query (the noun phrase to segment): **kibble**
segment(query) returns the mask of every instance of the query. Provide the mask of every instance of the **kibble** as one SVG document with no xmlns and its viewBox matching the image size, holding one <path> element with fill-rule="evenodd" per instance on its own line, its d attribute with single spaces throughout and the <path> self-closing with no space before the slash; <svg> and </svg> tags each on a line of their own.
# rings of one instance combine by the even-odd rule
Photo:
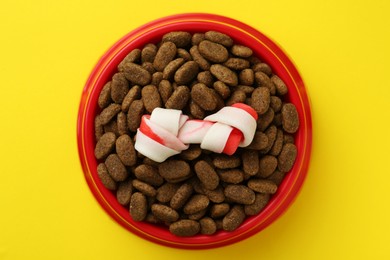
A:
<svg viewBox="0 0 390 260">
<path fill-rule="evenodd" d="M 200 230 L 200 223 L 194 220 L 184 219 L 176 222 L 172 223 L 169 227 L 170 232 L 178 236 L 187 237 L 196 235 Z"/>
<path fill-rule="evenodd" d="M 130 202 L 131 196 L 133 191 L 132 180 L 130 179 L 126 180 L 128 181 L 124 181 L 119 184 L 116 194 L 117 201 L 122 205 L 128 205 Z"/>
<path fill-rule="evenodd" d="M 146 198 L 143 194 L 139 192 L 135 192 L 131 197 L 130 204 L 130 214 L 133 220 L 136 221 L 140 221 L 144 220 L 147 214 L 147 202 Z"/>
<path fill-rule="evenodd" d="M 107 168 L 104 163 L 100 163 L 97 167 L 97 172 L 98 176 L 102 183 L 107 189 L 112 190 L 116 190 L 117 186 L 116 182 L 112 179 L 108 172 Z"/>
<path fill-rule="evenodd" d="M 131 103 L 127 117 L 127 121 L 129 130 L 133 132 L 137 131 L 137 130 L 140 125 L 142 116 L 144 112 L 144 105 L 142 101 L 143 100 L 136 100 Z"/>
<path fill-rule="evenodd" d="M 255 194 L 251 189 L 244 185 L 232 185 L 234 184 L 226 186 L 226 187 L 224 191 L 225 196 L 231 200 L 232 201 L 237 203 L 242 204 L 248 205 L 253 203 L 255 199 Z"/>
<path fill-rule="evenodd" d="M 173 42 L 169 41 L 167 41 L 162 44 L 158 50 L 154 59 L 153 64 L 156 70 L 159 71 L 163 71 L 166 66 L 173 60 L 176 55 L 176 50 L 177 50 L 176 46 Z"/>
<path fill-rule="evenodd" d="M 295 106 L 291 103 L 286 103 L 288 104 L 284 104 L 281 110 L 282 115 L 282 119 L 283 129 L 288 133 L 295 133 L 297 130 L 299 126 L 299 119 L 297 111 Z"/>
<path fill-rule="evenodd" d="M 235 43 L 230 36 L 216 31 L 210 31 L 203 33 L 191 33 L 179 31 L 165 33 L 160 42 L 148 43 L 132 51 L 118 64 L 118 69 L 102 88 L 97 101 L 98 111 L 94 124 L 96 145 L 94 151 L 97 161 L 97 175 L 103 186 L 115 194 L 118 203 L 129 209 L 129 213 L 134 221 L 144 221 L 154 224 L 169 226 L 169 231 L 176 236 L 212 235 L 220 229 L 229 232 L 238 229 L 247 216 L 257 215 L 264 209 L 296 161 L 298 152 L 294 138 L 299 128 L 299 118 L 297 108 L 289 102 L 288 87 L 284 80 L 273 72 L 272 67 L 254 55 L 252 49 Z M 181 110 L 192 119 L 202 119 L 224 107 L 237 103 L 245 103 L 253 107 L 258 114 L 257 127 L 252 143 L 248 147 L 239 148 L 234 155 L 216 154 L 206 150 L 202 150 L 198 144 L 191 144 L 189 148 L 161 163 L 156 162 L 142 155 L 134 149 L 134 144 L 142 116 L 151 113 L 157 107 Z"/>
<path fill-rule="evenodd" d="M 116 138 L 115 134 L 111 132 L 106 132 L 108 133 L 103 134 L 96 144 L 94 153 L 96 158 L 99 160 L 105 158 L 113 149 L 115 145 L 115 142 Z"/>
<path fill-rule="evenodd" d="M 166 222 L 173 222 L 178 220 L 179 216 L 179 214 L 173 209 L 165 205 L 159 204 L 153 204 L 151 207 L 151 212 L 160 220 Z"/>
<path fill-rule="evenodd" d="M 107 83 L 106 83 L 102 89 L 99 95 L 98 99 L 98 103 L 99 107 L 103 109 L 109 105 L 111 101 L 111 81 Z"/>
</svg>

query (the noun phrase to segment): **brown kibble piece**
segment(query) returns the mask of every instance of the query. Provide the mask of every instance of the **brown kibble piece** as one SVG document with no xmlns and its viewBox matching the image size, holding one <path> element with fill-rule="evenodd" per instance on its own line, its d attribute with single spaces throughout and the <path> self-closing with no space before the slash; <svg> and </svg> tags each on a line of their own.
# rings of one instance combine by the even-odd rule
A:
<svg viewBox="0 0 390 260">
<path fill-rule="evenodd" d="M 262 157 L 259 162 L 259 172 L 258 176 L 264 178 L 266 178 L 272 174 L 275 170 L 278 164 L 278 161 L 276 157 L 270 155 L 266 155 Z"/>
<path fill-rule="evenodd" d="M 205 110 L 210 111 L 214 110 L 217 106 L 217 100 L 211 89 L 206 86 L 205 84 L 201 83 L 196 83 L 192 88 L 191 92 L 191 96 L 194 102 L 196 102 L 201 108 Z"/>
<path fill-rule="evenodd" d="M 198 46 L 199 51 L 202 56 L 208 60 L 215 63 L 221 63 L 225 62 L 228 58 L 228 52 L 226 48 L 223 45 L 206 40 L 200 42 Z"/>
<path fill-rule="evenodd" d="M 154 215 L 159 219 L 162 221 L 167 222 L 173 222 L 178 220 L 179 219 L 179 215 L 177 211 L 165 205 L 159 204 L 154 204 L 151 206 L 151 210 Z"/>
<path fill-rule="evenodd" d="M 244 220 L 245 218 L 245 213 L 243 207 L 240 205 L 236 205 L 231 209 L 223 219 L 222 223 L 223 225 L 223 229 L 227 231 L 232 231 L 238 228 Z"/>
<path fill-rule="evenodd" d="M 118 71 L 123 72 L 125 70 L 124 65 L 128 63 L 133 63 L 138 62 L 141 56 L 141 50 L 139 49 L 134 49 L 122 60 L 118 66 Z"/>
<path fill-rule="evenodd" d="M 267 135 L 260 131 L 256 131 L 252 142 L 247 148 L 247 149 L 260 150 L 265 149 L 267 146 L 269 141 Z"/>
<path fill-rule="evenodd" d="M 226 103 L 227 106 L 230 106 L 236 103 L 244 103 L 246 99 L 246 95 L 244 91 L 240 90 L 235 90 L 231 95 L 227 102 Z"/>
<path fill-rule="evenodd" d="M 215 31 L 209 31 L 205 33 L 205 39 L 209 40 L 210 41 L 224 45 L 226 47 L 230 47 L 233 45 L 233 41 L 231 37 L 225 34 Z"/>
<path fill-rule="evenodd" d="M 267 179 L 273 182 L 277 185 L 279 186 L 283 180 L 285 176 L 285 173 L 280 171 L 277 169 L 276 169 L 273 174 L 268 177 Z"/>
<path fill-rule="evenodd" d="M 273 75 L 271 78 L 271 80 L 275 86 L 276 90 L 276 93 L 279 95 L 284 95 L 288 93 L 288 89 L 286 85 L 282 79 L 276 75 Z"/>
<path fill-rule="evenodd" d="M 163 43 L 168 41 L 173 42 L 176 46 L 180 48 L 188 46 L 191 42 L 192 35 L 190 33 L 182 31 L 172 31 L 174 32 L 165 33 L 167 34 L 163 35 L 162 40 Z"/>
<path fill-rule="evenodd" d="M 257 179 L 252 179 L 248 181 L 248 187 L 254 191 L 260 193 L 274 194 L 277 190 L 277 188 L 278 188 L 276 184 L 269 180 Z"/>
<path fill-rule="evenodd" d="M 241 45 L 234 44 L 231 49 L 231 53 L 239 57 L 246 58 L 250 57 L 253 53 L 253 51 L 248 47 Z"/>
<path fill-rule="evenodd" d="M 268 88 L 271 95 L 275 95 L 276 94 L 276 90 L 275 86 L 272 82 L 268 75 L 262 72 L 255 72 L 255 80 L 259 87 L 264 87 Z"/>
<path fill-rule="evenodd" d="M 130 179 L 126 181 L 120 183 L 117 191 L 116 194 L 117 201 L 122 205 L 128 205 L 130 202 L 131 197 L 133 189 L 132 182 L 132 180 Z"/>
<path fill-rule="evenodd" d="M 280 129 L 278 129 L 276 137 L 273 145 L 270 151 L 269 150 L 269 154 L 274 156 L 278 156 L 282 149 L 283 145 L 284 135 L 282 130 Z"/>
<path fill-rule="evenodd" d="M 127 124 L 130 131 L 135 132 L 140 125 L 142 116 L 144 111 L 144 106 L 142 100 L 135 100 L 130 105 L 127 117 Z"/>
<path fill-rule="evenodd" d="M 94 122 L 95 138 L 95 140 L 99 140 L 103 135 L 105 132 L 102 124 L 101 124 L 99 116 L 96 116 Z"/>
<path fill-rule="evenodd" d="M 278 169 L 283 172 L 287 172 L 290 171 L 294 164 L 297 154 L 297 149 L 295 145 L 291 143 L 287 143 L 283 146 L 282 150 L 279 155 L 278 160 Z"/>
<path fill-rule="evenodd" d="M 215 204 L 211 207 L 210 212 L 210 217 L 212 217 L 214 219 L 220 218 L 224 216 L 229 212 L 230 208 L 229 204 L 227 203 L 222 203 L 220 204 Z"/>
<path fill-rule="evenodd" d="M 199 145 L 193 144 L 191 144 L 188 149 L 182 151 L 180 155 L 181 157 L 182 158 L 186 160 L 191 161 L 196 159 L 202 154 L 202 150 Z"/>
<path fill-rule="evenodd" d="M 186 162 L 182 160 L 168 159 L 160 164 L 158 168 L 159 173 L 163 178 L 169 182 L 175 183 L 178 182 L 182 181 L 190 177 L 190 173 L 191 173 L 189 164 Z"/>
<path fill-rule="evenodd" d="M 271 149 L 276 139 L 277 131 L 277 127 L 273 125 L 270 125 L 265 132 L 268 138 L 268 143 L 266 147 L 260 151 L 263 154 L 267 154 Z"/>
<path fill-rule="evenodd" d="M 116 190 L 117 186 L 116 182 L 113 180 L 109 174 L 107 169 L 104 163 L 100 163 L 97 167 L 97 174 L 102 183 L 107 189 L 112 190 Z"/>
<path fill-rule="evenodd" d="M 215 233 L 217 229 L 217 227 L 215 221 L 209 217 L 204 217 L 206 218 L 203 218 L 199 221 L 200 225 L 200 233 L 206 235 L 211 235 Z"/>
<path fill-rule="evenodd" d="M 229 68 L 235 70 L 239 70 L 248 69 L 250 66 L 249 61 L 246 60 L 241 58 L 237 58 L 231 57 L 233 58 L 230 58 L 225 62 L 222 64 Z"/>
<path fill-rule="evenodd" d="M 191 99 L 189 106 L 191 115 L 195 118 L 199 119 L 203 119 L 205 115 L 205 111 L 196 103 Z"/>
<path fill-rule="evenodd" d="M 136 164 L 137 160 L 136 152 L 134 148 L 134 144 L 133 141 L 129 135 L 125 134 L 122 134 L 116 141 L 116 151 L 118 156 L 121 160 L 124 165 L 127 166 L 132 166 Z"/>
<path fill-rule="evenodd" d="M 240 169 L 231 169 L 229 170 L 219 171 L 218 174 L 220 178 L 220 180 L 226 183 L 236 184 L 241 183 L 244 179 L 244 172 Z"/>
<path fill-rule="evenodd" d="M 239 157 L 235 156 L 234 155 L 230 156 L 223 154 L 219 154 L 218 156 L 217 154 L 213 160 L 213 162 L 214 166 L 220 169 L 228 169 L 235 168 L 241 165 L 241 161 Z"/>
<path fill-rule="evenodd" d="M 111 83 L 111 97 L 114 102 L 119 104 L 121 103 L 128 92 L 129 90 L 129 83 L 124 75 L 124 74 L 119 72 L 113 75 Z"/>
<path fill-rule="evenodd" d="M 240 84 L 244 85 L 248 85 L 249 86 L 253 85 L 254 81 L 254 71 L 251 69 L 243 69 L 239 74 L 239 80 Z"/>
<path fill-rule="evenodd" d="M 104 125 L 110 122 L 111 119 L 114 118 L 121 109 L 121 107 L 119 104 L 115 104 L 113 103 L 103 109 L 99 116 L 100 123 L 103 125 Z"/>
<path fill-rule="evenodd" d="M 98 141 L 95 147 L 94 153 L 97 160 L 98 159 L 99 160 L 105 158 L 113 149 L 115 145 L 115 142 L 116 138 L 115 134 L 111 132 L 108 132 L 104 134 L 103 135 Z"/>
<path fill-rule="evenodd" d="M 203 160 L 196 162 L 194 168 L 197 176 L 205 188 L 209 190 L 213 190 L 217 187 L 219 183 L 219 179 L 218 175 L 214 169 L 210 164 Z"/>
<path fill-rule="evenodd" d="M 268 88 L 264 87 L 258 87 L 252 92 L 251 99 L 251 106 L 255 109 L 257 113 L 261 115 L 265 113 L 268 110 L 270 102 L 270 92 Z"/>
<path fill-rule="evenodd" d="M 141 87 L 137 85 L 132 86 L 124 98 L 122 104 L 121 103 L 121 108 L 123 112 L 127 112 L 132 102 L 140 97 L 141 89 Z"/>
<path fill-rule="evenodd" d="M 198 45 L 201 41 L 205 40 L 205 34 L 203 33 L 194 33 L 191 40 L 192 45 Z"/>
<path fill-rule="evenodd" d="M 200 194 L 194 194 L 185 205 L 183 209 L 183 212 L 186 214 L 193 214 L 203 210 L 206 209 L 209 204 L 210 201 L 207 196 Z"/>
<path fill-rule="evenodd" d="M 213 87 L 218 94 L 224 99 L 228 98 L 230 96 L 231 92 L 230 88 L 223 82 L 221 81 L 216 81 L 213 83 Z"/>
<path fill-rule="evenodd" d="M 152 75 L 152 79 L 150 84 L 152 85 L 159 86 L 159 85 L 163 78 L 163 73 L 158 71 L 158 72 L 153 73 Z"/>
<path fill-rule="evenodd" d="M 116 181 L 123 181 L 128 177 L 128 173 L 124 165 L 120 159 L 117 154 L 111 154 L 106 158 L 105 162 L 108 172 L 112 178 Z"/>
<path fill-rule="evenodd" d="M 265 194 L 257 193 L 255 199 L 254 203 L 250 205 L 245 205 L 244 208 L 245 214 L 250 216 L 257 215 L 267 204 L 269 202 L 270 196 L 269 194 Z"/>
<path fill-rule="evenodd" d="M 217 188 L 213 190 L 203 189 L 202 190 L 207 197 L 208 197 L 211 202 L 216 203 L 222 203 L 225 199 L 224 191 L 222 187 L 223 186 L 218 186 Z"/>
<path fill-rule="evenodd" d="M 147 214 L 147 201 L 145 196 L 140 192 L 136 192 L 131 196 L 130 205 L 130 214 L 133 220 L 136 221 L 140 221 L 144 220 Z"/>
<path fill-rule="evenodd" d="M 291 103 L 288 103 L 284 104 L 281 110 L 282 117 L 282 121 L 283 129 L 288 133 L 294 133 L 298 130 L 299 126 L 299 118 L 298 113 L 295 106 Z"/>
<path fill-rule="evenodd" d="M 188 215 L 188 219 L 195 220 L 199 220 L 205 216 L 207 212 L 207 209 L 203 209 L 205 210 L 202 210 L 198 212 L 191 214 Z"/>
<path fill-rule="evenodd" d="M 128 63 L 124 64 L 124 70 L 123 72 L 126 78 L 132 83 L 136 85 L 144 86 L 150 83 L 151 79 L 151 74 L 144 68 L 140 65 L 133 63 Z"/>
<path fill-rule="evenodd" d="M 167 183 L 165 183 L 157 189 L 157 193 L 156 198 L 157 200 L 163 203 L 169 203 L 172 198 L 177 191 L 180 186 L 180 184 L 165 182 Z"/>
<path fill-rule="evenodd" d="M 156 54 L 153 64 L 156 70 L 159 71 L 163 71 L 163 70 L 168 64 L 170 62 L 175 58 L 177 49 L 175 44 L 169 41 L 167 42 L 162 43 Z"/>
<path fill-rule="evenodd" d="M 156 45 L 152 44 L 148 44 L 142 49 L 141 54 L 141 59 L 142 63 L 147 62 L 149 62 L 153 63 L 155 57 L 157 52 L 157 48 Z"/>
<path fill-rule="evenodd" d="M 230 86 L 236 86 L 238 83 L 238 78 L 235 72 L 224 66 L 220 64 L 214 64 L 210 66 L 210 70 L 211 74 L 217 78 L 219 80 Z"/>
<path fill-rule="evenodd" d="M 151 185 L 157 187 L 163 184 L 164 180 L 163 179 L 158 173 L 157 169 L 152 166 L 143 164 L 141 164 L 135 168 L 134 173 L 137 178 L 138 179 Z"/>
<path fill-rule="evenodd" d="M 119 135 L 127 134 L 128 130 L 127 123 L 127 115 L 123 112 L 122 111 L 118 113 L 117 118 L 117 123 L 118 131 Z"/>
<path fill-rule="evenodd" d="M 177 58 L 168 63 L 166 67 L 163 70 L 163 79 L 172 79 L 176 72 L 179 68 L 179 67 L 183 65 L 185 61 L 184 60 L 183 58 Z"/>
<path fill-rule="evenodd" d="M 157 107 L 161 107 L 162 105 L 161 100 L 157 87 L 153 85 L 149 85 L 144 87 L 143 86 L 141 93 L 143 103 L 147 112 L 152 113 L 153 110 Z"/>
<path fill-rule="evenodd" d="M 280 111 L 282 107 L 282 101 L 279 97 L 275 96 L 271 96 L 270 99 L 270 106 L 274 111 L 276 113 Z"/>
<path fill-rule="evenodd" d="M 190 49 L 190 54 L 192 55 L 193 59 L 198 65 L 202 70 L 206 71 L 210 69 L 210 63 L 200 54 L 197 44 Z"/>
<path fill-rule="evenodd" d="M 192 56 L 191 55 L 187 50 L 182 48 L 178 48 L 177 51 L 177 57 L 185 59 L 183 60 L 186 61 L 190 61 L 192 60 Z"/>
<path fill-rule="evenodd" d="M 245 94 L 250 96 L 253 92 L 255 88 L 251 86 L 245 85 L 239 85 L 236 87 L 235 88 L 236 91 L 240 90 L 238 91 L 243 91 Z"/>
<path fill-rule="evenodd" d="M 193 220 L 185 219 L 183 219 L 176 222 L 172 223 L 169 227 L 170 232 L 175 235 L 177 236 L 184 237 L 193 236 L 200 232 L 200 225 L 197 221 Z"/>
<path fill-rule="evenodd" d="M 258 72 L 262 72 L 266 74 L 267 76 L 271 76 L 272 74 L 272 70 L 271 68 L 268 64 L 264 63 L 263 63 L 259 62 L 261 63 L 256 63 L 256 64 L 252 66 L 253 71 Z"/>
<path fill-rule="evenodd" d="M 257 124 L 257 129 L 263 132 L 264 131 L 268 128 L 268 127 L 273 121 L 275 114 L 273 109 L 271 108 L 269 108 L 266 112 L 258 117 Z"/>
<path fill-rule="evenodd" d="M 134 179 L 132 182 L 133 187 L 139 191 L 146 196 L 151 197 L 155 197 L 157 193 L 156 189 L 152 186 L 148 184 L 145 182 L 141 181 L 137 179 Z"/>
<path fill-rule="evenodd" d="M 169 98 L 172 94 L 173 92 L 173 88 L 171 83 L 167 80 L 161 80 L 158 86 L 158 90 L 163 104 L 165 104 Z"/>
<path fill-rule="evenodd" d="M 178 68 L 174 75 L 174 79 L 177 84 L 181 85 L 185 85 L 189 83 L 194 79 L 195 79 L 198 73 L 199 69 L 199 68 L 198 64 L 194 61 L 188 61 L 186 62 Z"/>
<path fill-rule="evenodd" d="M 246 149 L 242 154 L 242 159 L 243 169 L 245 173 L 251 176 L 253 176 L 257 174 L 259 170 L 259 159 L 258 152 L 254 150 L 252 150 Z"/>
<path fill-rule="evenodd" d="M 198 72 L 197 79 L 199 83 L 202 83 L 206 85 L 206 86 L 211 87 L 213 86 L 214 80 L 212 74 L 208 71 L 203 71 L 199 73 Z"/>
<path fill-rule="evenodd" d="M 101 109 L 102 109 L 108 106 L 112 100 L 111 99 L 111 81 L 109 81 L 109 82 L 105 84 L 99 95 L 98 100 L 98 104 Z"/>
<path fill-rule="evenodd" d="M 225 187 L 224 193 L 226 197 L 227 198 L 233 202 L 237 203 L 242 204 L 248 205 L 253 203 L 255 199 L 255 194 L 251 189 L 244 185 L 240 185 L 230 184 Z"/>
<path fill-rule="evenodd" d="M 184 206 L 188 199 L 189 199 L 193 192 L 193 188 L 190 184 L 186 183 L 180 186 L 180 187 L 172 197 L 170 201 L 170 205 L 172 208 L 177 210 L 178 209 Z"/>
<path fill-rule="evenodd" d="M 190 91 L 188 87 L 186 86 L 178 86 L 169 98 L 165 104 L 165 107 L 169 109 L 173 109 L 182 110 L 186 105 L 190 96 Z"/>
</svg>

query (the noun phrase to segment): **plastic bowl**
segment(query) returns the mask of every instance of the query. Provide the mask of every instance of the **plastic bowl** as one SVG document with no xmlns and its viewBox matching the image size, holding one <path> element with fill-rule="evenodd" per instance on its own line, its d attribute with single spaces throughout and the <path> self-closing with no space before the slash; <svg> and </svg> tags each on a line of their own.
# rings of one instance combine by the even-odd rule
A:
<svg viewBox="0 0 390 260">
<path fill-rule="evenodd" d="M 133 233 L 147 240 L 167 246 L 191 249 L 200 249 L 224 246 L 241 241 L 257 233 L 275 221 L 292 203 L 303 183 L 307 173 L 310 158 L 312 139 L 312 131 L 310 105 L 303 81 L 296 68 L 284 52 L 270 39 L 255 29 L 241 22 L 226 17 L 210 14 L 180 14 L 155 20 L 138 28 L 126 35 L 112 46 L 101 58 L 93 70 L 84 88 L 79 108 L 77 127 L 79 155 L 86 180 L 94 196 L 107 213 L 118 223 Z M 204 32 L 209 30 L 219 31 L 232 37 L 235 42 L 250 47 L 259 58 L 269 64 L 275 73 L 287 84 L 289 91 L 288 97 L 289 101 L 295 104 L 299 115 L 300 127 L 296 135 L 295 143 L 298 149 L 298 153 L 295 164 L 290 172 L 286 175 L 277 192 L 273 196 L 268 204 L 258 215 L 247 218 L 241 226 L 232 232 L 219 231 L 213 235 L 197 235 L 193 237 L 178 237 L 171 234 L 167 228 L 143 222 L 134 222 L 130 216 L 128 209 L 119 204 L 116 200 L 115 195 L 104 187 L 98 178 L 96 168 L 98 163 L 94 156 L 94 119 L 99 110 L 97 103 L 99 94 L 104 85 L 116 71 L 119 63 L 133 48 L 141 48 L 146 44 L 152 42 L 157 43 L 165 33 L 172 31 Z"/>
</svg>

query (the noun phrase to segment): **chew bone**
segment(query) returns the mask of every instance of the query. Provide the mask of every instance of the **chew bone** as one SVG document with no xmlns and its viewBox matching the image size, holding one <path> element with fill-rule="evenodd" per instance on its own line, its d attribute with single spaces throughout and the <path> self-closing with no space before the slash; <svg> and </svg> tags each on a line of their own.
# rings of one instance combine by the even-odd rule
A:
<svg viewBox="0 0 390 260">
<path fill-rule="evenodd" d="M 195 143 L 200 144 L 201 148 L 217 153 L 223 153 L 231 155 L 235 152 L 238 147 L 246 147 L 252 142 L 256 129 L 257 113 L 250 107 L 241 103 L 237 103 L 232 106 L 223 108 L 216 113 L 209 116 L 202 120 L 189 120 L 187 116 L 182 114 L 180 110 L 157 108 L 153 110 L 151 115 L 143 115 L 141 123 L 136 136 L 135 149 L 145 156 L 157 162 L 163 162 L 169 157 L 179 153 L 184 150 L 188 149 L 189 145 Z"/>
</svg>

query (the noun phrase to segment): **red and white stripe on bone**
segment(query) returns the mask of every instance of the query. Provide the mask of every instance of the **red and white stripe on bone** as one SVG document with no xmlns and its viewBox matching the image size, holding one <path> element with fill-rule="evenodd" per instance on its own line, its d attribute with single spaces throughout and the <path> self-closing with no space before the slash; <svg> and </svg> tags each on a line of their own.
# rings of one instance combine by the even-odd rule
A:
<svg viewBox="0 0 390 260">
<path fill-rule="evenodd" d="M 182 110 L 155 108 L 151 115 L 146 115 L 142 116 L 141 124 L 137 131 L 135 145 L 135 149 L 145 156 L 157 162 L 163 162 L 168 158 L 179 153 L 184 150 L 188 149 L 189 144 L 200 144 L 201 148 L 217 153 L 224 153 L 230 155 L 234 154 L 238 147 L 247 147 L 253 140 L 257 125 L 257 114 L 255 110 L 246 104 L 241 103 L 237 103 L 230 106 L 224 107 L 216 113 L 205 117 L 204 120 L 189 120 L 188 116 L 182 114 Z"/>
</svg>

